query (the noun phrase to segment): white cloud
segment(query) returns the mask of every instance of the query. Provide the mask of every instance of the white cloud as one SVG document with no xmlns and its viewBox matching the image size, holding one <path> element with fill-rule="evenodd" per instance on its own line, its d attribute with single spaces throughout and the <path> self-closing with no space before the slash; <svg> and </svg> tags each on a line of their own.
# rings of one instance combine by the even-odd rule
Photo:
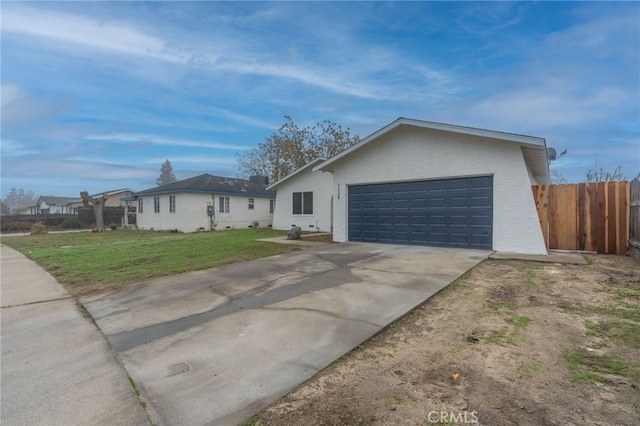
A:
<svg viewBox="0 0 640 426">
<path fill-rule="evenodd" d="M 101 49 L 118 53 L 150 57 L 172 62 L 185 62 L 188 58 L 175 52 L 169 52 L 164 41 L 159 38 L 145 34 L 139 30 L 120 24 L 107 23 L 102 20 L 94 19 L 83 16 L 66 13 L 61 13 L 21 6 L 17 7 L 3 7 L 2 32 L 18 33 L 85 46 L 92 48 Z"/>
<path fill-rule="evenodd" d="M 1 138 L 0 142 L 2 157 L 12 157 L 19 156 L 36 154 L 37 151 L 27 148 L 22 144 L 10 139 Z"/>
<path fill-rule="evenodd" d="M 62 102 L 47 98 L 35 96 L 25 91 L 20 85 L 5 83 L 0 86 L 1 93 L 2 127 L 4 132 L 11 131 L 17 128 L 32 128 L 43 120 L 49 119 L 59 114 L 66 109 L 66 105 Z"/>
<path fill-rule="evenodd" d="M 530 88 L 511 91 L 487 98 L 473 105 L 467 112 L 472 116 L 485 120 L 492 121 L 496 120 L 513 125 L 531 127 L 532 125 L 545 128 L 556 126 L 567 126 L 578 128 L 585 126 L 596 120 L 607 120 L 611 109 L 615 107 L 627 95 L 614 88 L 591 94 L 575 94 L 559 89 L 555 91 L 539 88 Z"/>
<path fill-rule="evenodd" d="M 225 109 L 220 108 L 213 106 L 206 106 L 206 112 L 210 112 L 219 117 L 225 118 L 237 122 L 247 124 L 253 127 L 272 129 L 277 128 L 278 125 L 264 120 L 243 114 L 236 113 L 232 111 Z"/>
<path fill-rule="evenodd" d="M 69 13 L 56 12 L 22 6 L 12 6 L 3 8 L 3 32 L 21 34 L 40 38 L 53 42 L 61 42 L 112 53 L 160 60 L 202 70 L 206 72 L 227 72 L 291 80 L 339 94 L 366 99 L 401 99 L 406 91 L 391 90 L 377 78 L 370 78 L 376 74 L 398 74 L 398 68 L 417 69 L 415 76 L 422 84 L 407 83 L 406 89 L 413 88 L 414 98 L 419 94 L 437 91 L 447 79 L 446 74 L 408 61 L 393 51 L 375 46 L 366 46 L 346 35 L 342 37 L 345 41 L 342 45 L 336 44 L 334 36 L 317 42 L 328 44 L 317 49 L 323 54 L 319 57 L 306 55 L 309 59 L 288 57 L 278 47 L 268 46 L 271 40 L 255 40 L 255 34 L 246 35 L 232 28 L 235 40 L 225 34 L 225 28 L 212 30 L 211 34 L 175 30 L 159 36 L 149 34 L 130 22 L 124 23 Z M 152 78 L 151 74 L 158 73 L 166 78 L 166 72 L 144 68 L 143 77 Z M 65 48 L 65 54 L 83 54 L 83 52 Z M 127 71 L 135 75 L 140 72 L 135 66 Z"/>
<path fill-rule="evenodd" d="M 204 142 L 179 139 L 172 139 L 153 135 L 139 134 L 127 134 L 122 134 L 87 135 L 84 139 L 88 140 L 105 141 L 119 143 L 132 143 L 149 144 L 178 147 L 186 147 L 229 150 L 246 150 L 250 148 L 240 145 L 209 142 Z"/>
</svg>

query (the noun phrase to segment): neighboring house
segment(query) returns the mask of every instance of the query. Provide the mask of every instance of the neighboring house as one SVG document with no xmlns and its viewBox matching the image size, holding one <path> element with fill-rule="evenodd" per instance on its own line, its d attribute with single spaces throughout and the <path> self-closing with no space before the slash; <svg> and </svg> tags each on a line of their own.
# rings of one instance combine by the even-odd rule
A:
<svg viewBox="0 0 640 426">
<path fill-rule="evenodd" d="M 274 229 L 289 229 L 294 226 L 299 226 L 304 230 L 327 232 L 332 232 L 333 186 L 333 176 L 329 173 L 313 172 L 313 168 L 326 160 L 323 158 L 317 158 L 309 163 L 271 185 L 266 189 L 277 189 L 277 201 L 274 214 L 273 225 Z"/>
<path fill-rule="evenodd" d="M 353 241 L 469 248 L 533 254 L 547 254 L 530 185 L 550 183 L 545 139 L 541 138 L 404 118 L 400 118 L 335 156 L 314 166 L 308 165 L 270 186 L 277 189 L 276 229 L 289 229 L 293 216 L 300 218 L 299 223 L 309 226 L 302 215 L 298 216 L 285 205 L 293 202 L 295 193 L 314 193 L 313 212 L 321 230 L 332 228 L 335 242 Z M 333 216 L 323 206 L 332 205 Z M 330 226 L 321 225 L 329 221 Z"/>
<path fill-rule="evenodd" d="M 74 202 L 77 198 L 66 197 L 44 196 L 40 196 L 36 202 L 37 212 L 44 214 L 73 214 L 73 209 L 69 205 Z"/>
<path fill-rule="evenodd" d="M 89 195 L 93 198 L 100 198 L 106 193 L 108 197 L 105 203 L 105 207 L 124 207 L 128 204 L 132 204 L 128 207 L 133 207 L 133 203 L 128 203 L 122 198 L 126 199 L 130 198 L 135 192 L 134 190 L 127 188 L 123 188 L 121 189 L 112 190 Z M 84 206 L 81 198 L 76 198 L 69 206 L 73 213 L 77 213 L 77 209 Z"/>
<path fill-rule="evenodd" d="M 37 215 L 38 213 L 38 206 L 33 205 L 35 206 L 27 206 L 17 207 L 16 209 L 12 210 L 12 214 L 27 215 Z"/>
<path fill-rule="evenodd" d="M 272 225 L 276 193 L 266 189 L 266 185 L 260 183 L 263 178 L 254 177 L 251 181 L 203 174 L 195 177 L 138 192 L 133 195 L 137 203 L 137 226 L 141 229 L 170 230 L 176 229 L 183 232 L 192 232 L 200 230 L 214 230 L 238 228 L 267 227 Z"/>
</svg>

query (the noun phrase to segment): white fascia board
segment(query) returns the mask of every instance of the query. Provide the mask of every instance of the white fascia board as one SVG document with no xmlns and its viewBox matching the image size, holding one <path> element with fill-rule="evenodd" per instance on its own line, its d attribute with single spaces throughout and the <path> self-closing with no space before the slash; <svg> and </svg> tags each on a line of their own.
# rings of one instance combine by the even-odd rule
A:
<svg viewBox="0 0 640 426">
<path fill-rule="evenodd" d="M 266 187 L 267 191 L 275 188 L 282 183 L 308 168 L 324 162 L 327 160 L 322 157 L 318 157 L 288 175 L 274 183 Z"/>
<path fill-rule="evenodd" d="M 328 171 L 327 166 L 346 156 L 370 142 L 398 127 L 403 125 L 470 135 L 514 142 L 525 146 L 546 149 L 546 142 L 544 138 L 516 134 L 461 126 L 406 118 L 401 117 L 363 139 L 358 143 L 348 148 L 317 166 L 313 170 L 314 172 L 319 170 Z"/>
</svg>

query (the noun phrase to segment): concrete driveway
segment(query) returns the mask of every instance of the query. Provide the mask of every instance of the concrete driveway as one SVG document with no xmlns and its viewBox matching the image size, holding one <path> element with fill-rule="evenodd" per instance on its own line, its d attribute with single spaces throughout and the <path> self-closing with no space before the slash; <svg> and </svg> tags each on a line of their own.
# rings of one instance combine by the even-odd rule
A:
<svg viewBox="0 0 640 426">
<path fill-rule="evenodd" d="M 117 293 L 82 300 L 146 398 L 151 419 L 158 425 L 228 425 L 239 424 L 288 392 L 410 310 L 423 302 L 491 254 L 485 251 L 370 244 L 342 243 L 135 284 Z"/>
</svg>

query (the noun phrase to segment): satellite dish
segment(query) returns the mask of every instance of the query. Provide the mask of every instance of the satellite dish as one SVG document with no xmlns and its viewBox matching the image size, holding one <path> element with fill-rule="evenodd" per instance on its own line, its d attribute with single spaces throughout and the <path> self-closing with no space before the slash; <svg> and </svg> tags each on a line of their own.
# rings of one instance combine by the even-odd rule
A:
<svg viewBox="0 0 640 426">
<path fill-rule="evenodd" d="M 555 149 L 551 147 L 550 147 L 546 149 L 546 152 L 548 160 L 552 161 L 556 160 L 557 156 L 557 153 Z"/>
</svg>

